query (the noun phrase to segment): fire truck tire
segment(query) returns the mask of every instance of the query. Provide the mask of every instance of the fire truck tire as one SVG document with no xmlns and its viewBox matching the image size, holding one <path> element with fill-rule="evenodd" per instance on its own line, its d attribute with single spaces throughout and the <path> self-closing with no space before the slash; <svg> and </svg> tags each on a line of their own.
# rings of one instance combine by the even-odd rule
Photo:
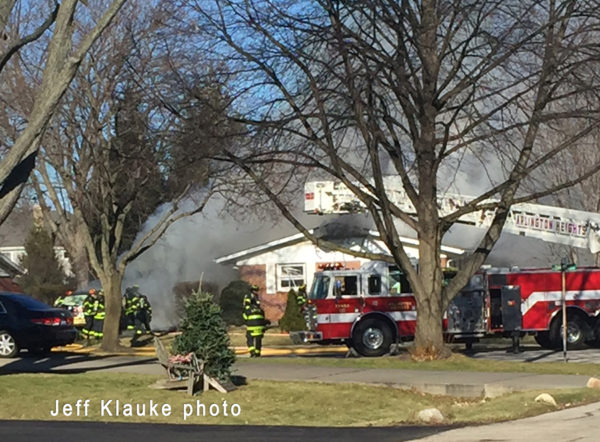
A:
<svg viewBox="0 0 600 442">
<path fill-rule="evenodd" d="M 550 335 L 548 331 L 544 331 L 546 332 L 538 332 L 536 336 L 535 337 L 536 342 L 543 348 L 546 349 L 552 349 L 556 348 L 552 345 L 552 342 L 550 338 Z"/>
<path fill-rule="evenodd" d="M 585 346 L 586 336 L 586 324 L 578 315 L 570 315 L 567 320 L 567 333 L 568 339 L 567 346 L 571 349 L 577 349 Z M 562 348 L 562 334 L 561 330 L 562 326 L 562 319 L 558 318 L 551 323 L 549 335 L 552 348 Z"/>
<path fill-rule="evenodd" d="M 352 343 L 355 350 L 361 355 L 367 357 L 376 357 L 389 353 L 393 340 L 393 333 L 391 328 L 382 320 L 374 318 L 366 318 L 358 323 L 354 330 L 352 338 Z"/>
</svg>

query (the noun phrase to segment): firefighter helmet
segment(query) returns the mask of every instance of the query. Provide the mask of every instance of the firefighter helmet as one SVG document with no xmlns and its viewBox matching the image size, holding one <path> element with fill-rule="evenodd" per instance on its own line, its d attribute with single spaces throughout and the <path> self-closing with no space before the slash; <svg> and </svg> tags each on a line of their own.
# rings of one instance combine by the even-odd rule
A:
<svg viewBox="0 0 600 442">
<path fill-rule="evenodd" d="M 251 287 L 251 291 L 253 292 L 257 292 L 259 291 L 259 287 L 256 285 L 252 285 Z"/>
</svg>

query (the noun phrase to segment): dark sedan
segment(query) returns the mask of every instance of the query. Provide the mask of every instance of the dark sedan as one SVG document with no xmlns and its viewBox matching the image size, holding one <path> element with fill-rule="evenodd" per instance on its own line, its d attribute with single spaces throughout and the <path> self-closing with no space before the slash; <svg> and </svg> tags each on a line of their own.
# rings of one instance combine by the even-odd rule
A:
<svg viewBox="0 0 600 442">
<path fill-rule="evenodd" d="M 29 296 L 15 293 L 0 292 L 0 357 L 13 357 L 22 349 L 27 349 L 31 352 L 47 352 L 53 347 L 73 343 L 77 335 L 77 331 L 73 326 L 73 318 L 70 312 L 61 308 L 54 308 Z"/>
</svg>

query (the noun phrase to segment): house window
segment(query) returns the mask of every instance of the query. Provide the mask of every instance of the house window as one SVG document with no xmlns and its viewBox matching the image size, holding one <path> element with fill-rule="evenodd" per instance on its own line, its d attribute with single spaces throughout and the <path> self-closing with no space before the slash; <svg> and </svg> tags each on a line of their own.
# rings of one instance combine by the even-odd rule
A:
<svg viewBox="0 0 600 442">
<path fill-rule="evenodd" d="M 278 291 L 288 291 L 291 289 L 296 289 L 305 283 L 305 264 L 283 264 L 277 266 Z"/>
</svg>

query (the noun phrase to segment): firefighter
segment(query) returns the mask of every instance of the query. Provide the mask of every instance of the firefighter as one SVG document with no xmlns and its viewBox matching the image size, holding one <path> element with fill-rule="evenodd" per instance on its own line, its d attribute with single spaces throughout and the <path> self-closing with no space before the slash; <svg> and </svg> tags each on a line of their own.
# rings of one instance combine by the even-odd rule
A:
<svg viewBox="0 0 600 442">
<path fill-rule="evenodd" d="M 103 339 L 103 326 L 106 313 L 105 310 L 105 300 L 104 295 L 102 290 L 100 290 L 94 305 L 93 337 L 97 339 Z"/>
<path fill-rule="evenodd" d="M 66 291 L 64 296 L 60 295 L 58 297 L 54 302 L 53 306 L 57 308 L 59 308 L 63 307 L 65 300 L 65 298 L 73 294 L 74 293 L 70 290 L 69 290 L 67 291 Z"/>
<path fill-rule="evenodd" d="M 134 304 L 138 301 L 139 293 L 139 285 L 135 285 L 127 288 L 126 289 L 123 302 L 124 302 L 124 309 L 126 328 L 128 330 L 135 331 L 135 308 Z"/>
<path fill-rule="evenodd" d="M 97 293 L 95 289 L 90 289 L 87 296 L 84 301 L 82 307 L 85 320 L 85 324 L 80 333 L 88 340 L 93 337 L 93 327 L 95 311 Z"/>
<path fill-rule="evenodd" d="M 130 311 L 133 318 L 134 324 L 134 335 L 132 339 L 130 344 L 132 347 L 137 345 L 137 342 L 143 333 L 145 314 L 143 310 L 144 301 L 143 300 L 144 295 L 140 294 L 139 289 L 133 291 L 133 296 L 130 300 Z"/>
<path fill-rule="evenodd" d="M 298 288 L 297 296 L 297 298 L 296 296 L 298 306 L 303 310 L 308 301 L 306 291 L 306 286 L 307 285 L 303 284 Z"/>
<path fill-rule="evenodd" d="M 402 290 L 401 283 L 400 281 L 395 281 L 391 288 L 391 293 L 394 294 L 401 294 Z"/>
<path fill-rule="evenodd" d="M 63 296 L 59 295 L 54 302 L 53 306 L 56 308 L 60 308 L 63 306 L 65 298 Z"/>
<path fill-rule="evenodd" d="M 139 315 L 141 324 L 145 327 L 145 332 L 151 334 L 151 330 L 150 323 L 152 319 L 152 308 L 146 295 L 141 295 L 139 304 L 140 306 Z"/>
<path fill-rule="evenodd" d="M 243 318 L 246 324 L 246 332 L 247 344 L 250 355 L 250 357 L 259 357 L 261 353 L 262 339 L 264 334 L 266 322 L 264 312 L 261 307 L 258 295 L 259 287 L 252 284 L 250 293 L 245 295 L 243 301 Z"/>
</svg>

